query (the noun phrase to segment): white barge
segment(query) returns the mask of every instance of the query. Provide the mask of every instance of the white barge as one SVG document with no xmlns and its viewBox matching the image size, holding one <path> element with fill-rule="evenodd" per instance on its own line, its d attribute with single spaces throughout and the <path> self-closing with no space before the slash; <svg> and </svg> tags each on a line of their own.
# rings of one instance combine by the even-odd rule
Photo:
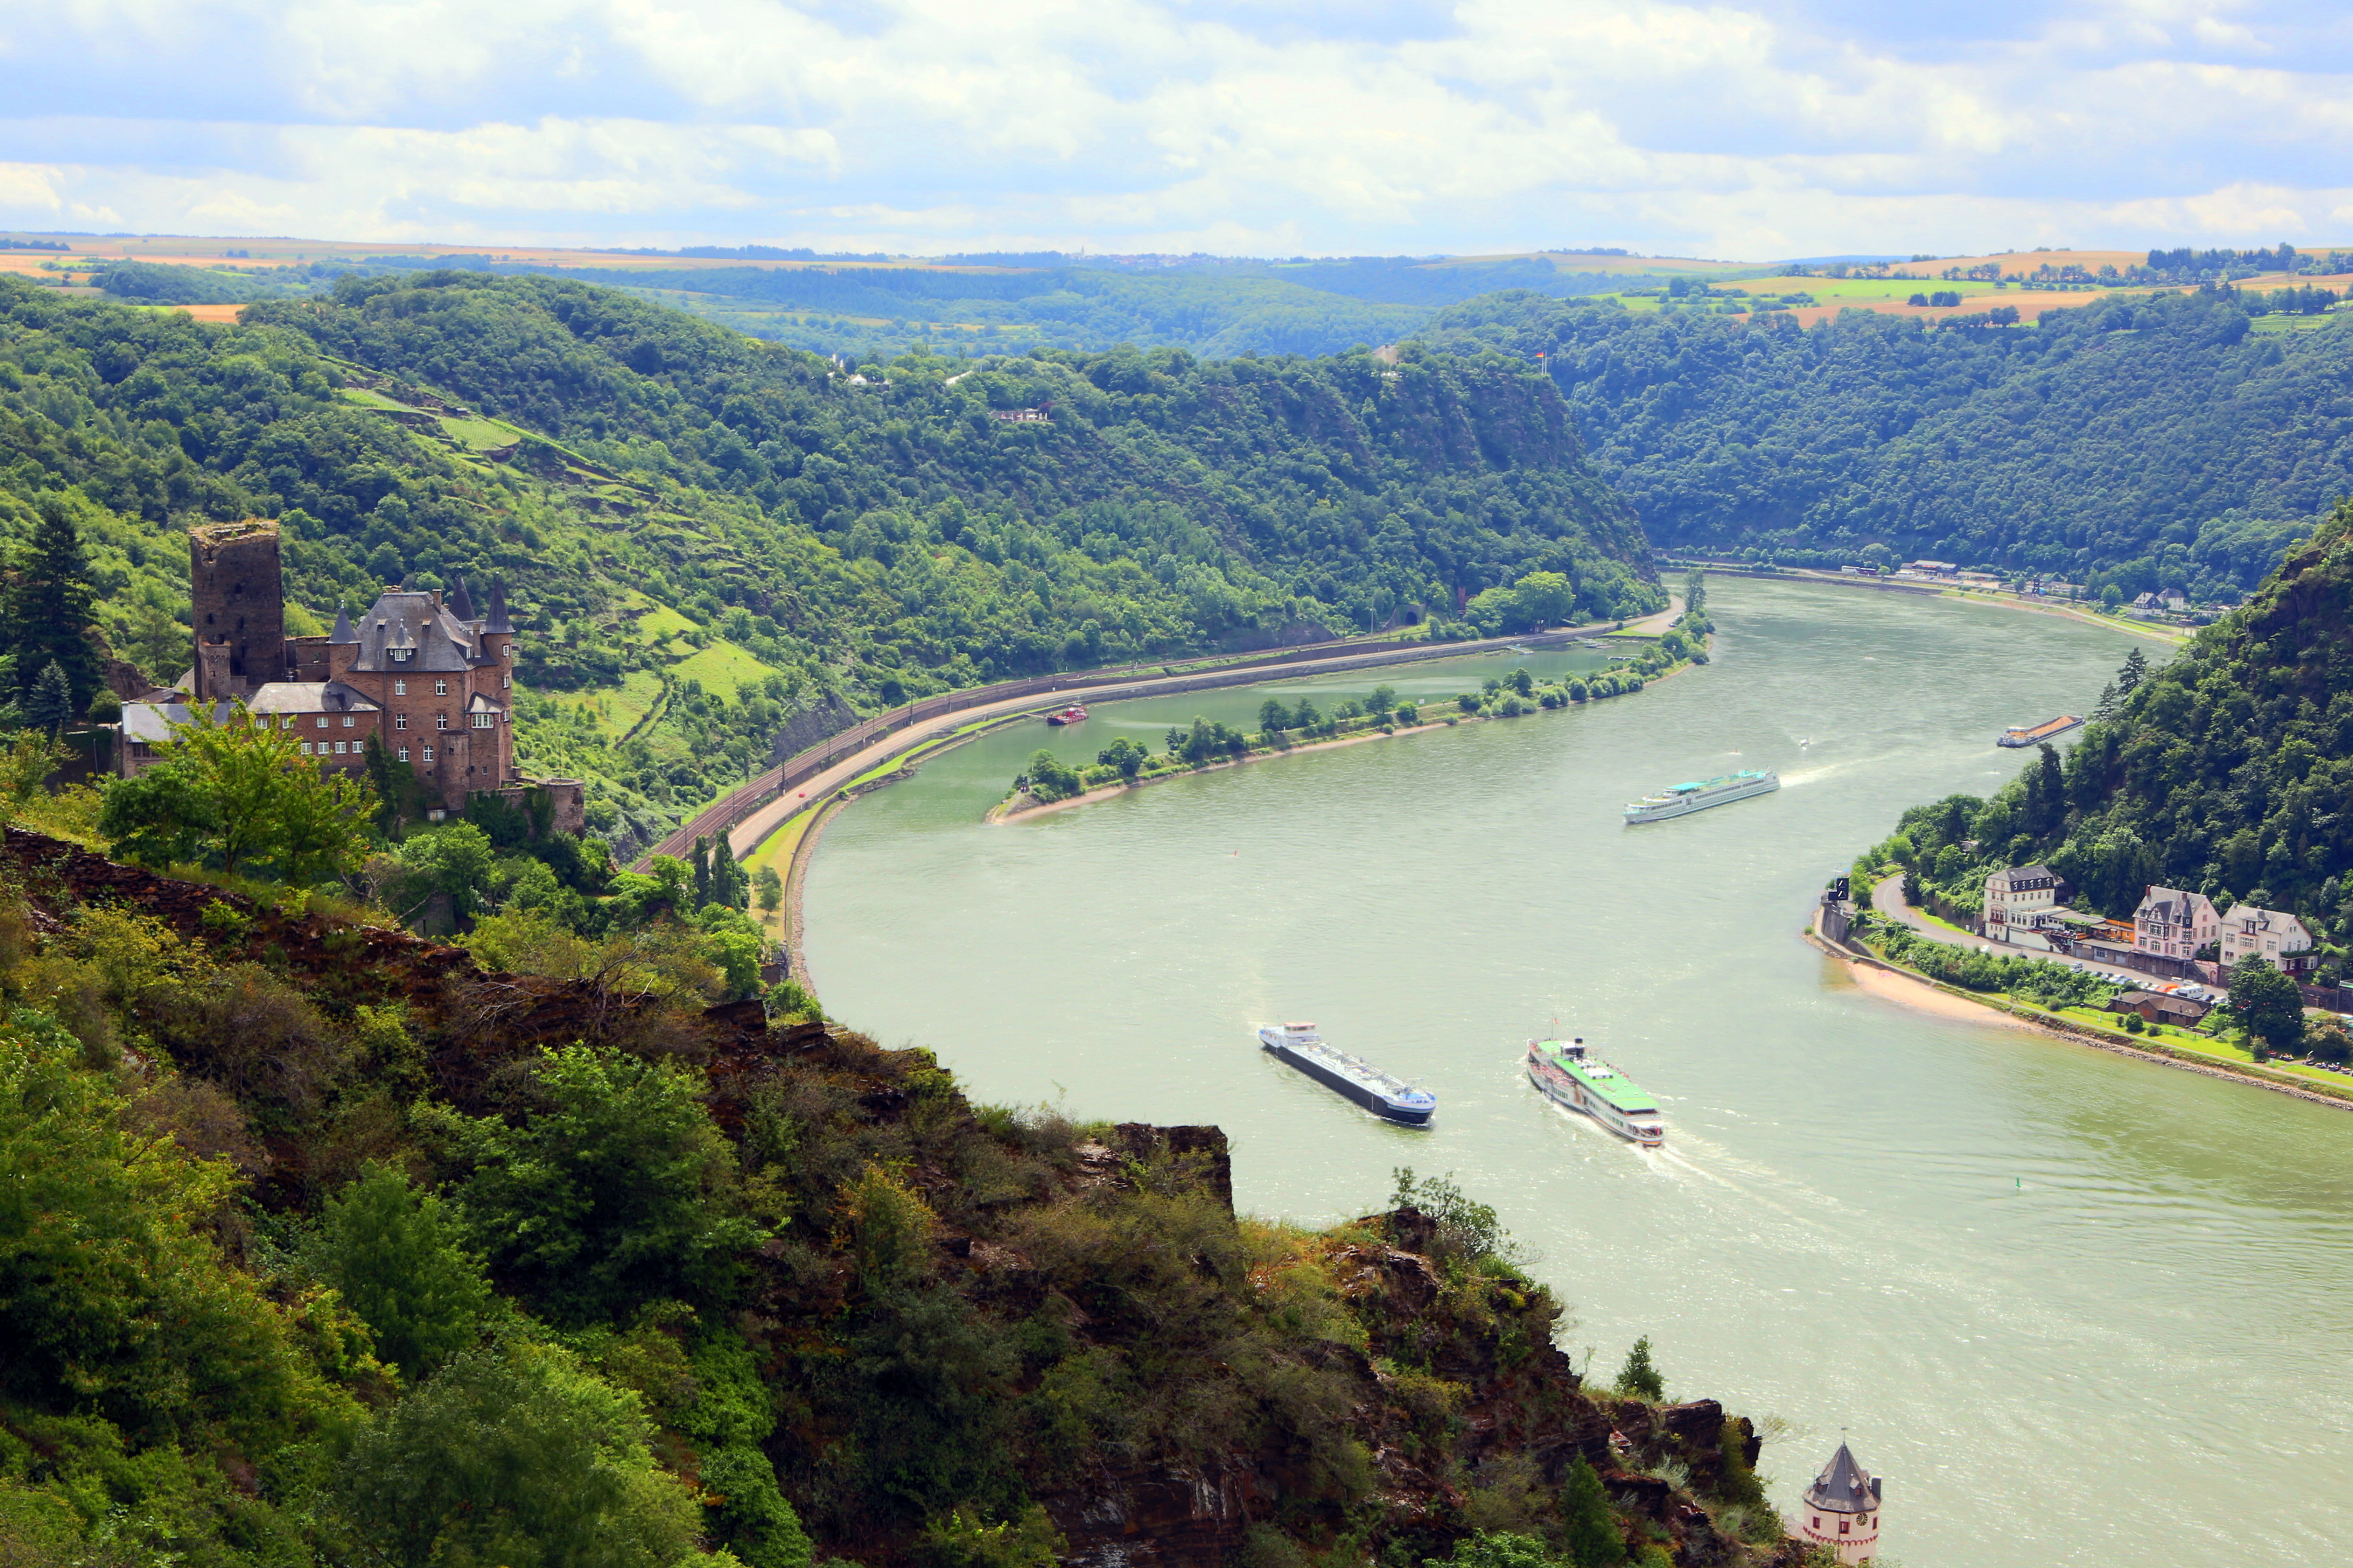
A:
<svg viewBox="0 0 2353 1568">
<path fill-rule="evenodd" d="M 1751 770 L 1702 781 L 1680 784 L 1628 805 L 1623 815 L 1630 825 L 1668 819 L 1778 790 L 1781 786 L 1776 772 Z"/>
</svg>

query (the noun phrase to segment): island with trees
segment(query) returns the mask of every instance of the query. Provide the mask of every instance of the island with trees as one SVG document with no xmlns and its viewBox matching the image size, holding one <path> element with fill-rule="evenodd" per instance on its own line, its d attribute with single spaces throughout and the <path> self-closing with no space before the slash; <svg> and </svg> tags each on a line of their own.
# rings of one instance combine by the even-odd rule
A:
<svg viewBox="0 0 2353 1568">
<path fill-rule="evenodd" d="M 1612 657 L 1609 668 L 1553 682 L 1539 682 L 1525 668 L 1485 679 L 1479 689 L 1428 704 L 1401 700 L 1393 688 L 1384 684 L 1364 698 L 1343 698 L 1325 714 L 1309 695 L 1292 707 L 1272 697 L 1261 703 L 1256 730 L 1243 731 L 1197 716 L 1189 726 L 1170 727 L 1157 752 L 1123 736 L 1098 752 L 1093 763 L 1072 763 L 1040 747 L 988 816 L 992 822 L 1113 795 L 1127 789 L 1223 766 L 1475 721 L 1562 710 L 1636 692 L 1677 670 L 1708 661 L 1707 642 L 1714 626 L 1706 613 L 1704 574 L 1694 571 L 1683 584 L 1685 612 L 1656 639 L 1642 639 L 1639 652 Z"/>
</svg>

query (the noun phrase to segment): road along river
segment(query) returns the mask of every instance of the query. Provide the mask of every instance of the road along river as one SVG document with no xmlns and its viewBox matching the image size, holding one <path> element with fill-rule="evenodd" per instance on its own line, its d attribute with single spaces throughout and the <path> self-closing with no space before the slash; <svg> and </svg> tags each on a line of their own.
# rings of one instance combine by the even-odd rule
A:
<svg viewBox="0 0 2353 1568">
<path fill-rule="evenodd" d="M 1330 704 L 1382 680 L 1427 700 L 1525 662 L 1540 676 L 1596 660 L 1582 653 L 1481 659 L 1103 706 L 1072 732 L 1031 726 L 982 737 L 844 812 L 817 848 L 807 891 L 810 956 L 829 1010 L 888 1042 L 930 1045 L 976 1097 L 1117 1119 L 1219 1122 L 1233 1136 L 1241 1205 L 1314 1222 L 1378 1206 L 1396 1164 L 1445 1173 L 1497 1206 L 1577 1320 L 1562 1342 L 1602 1376 L 1648 1331 L 1674 1393 L 1712 1394 L 1789 1425 L 1763 1464 L 1786 1508 L 1846 1429 L 1864 1462 L 1887 1475 L 1886 1549 L 1915 1568 L 2342 1563 L 2353 1542 L 2353 1115 L 1966 1017 L 1935 1016 L 1866 993 L 1797 935 L 1819 887 L 1912 803 L 1995 788 L 2021 762 L 1990 743 L 2005 725 L 2084 709 L 2133 643 L 2110 629 L 1953 601 L 1719 578 L 1715 661 L 1626 700 L 1225 770 L 1000 827 L 979 821 L 1036 746 L 1087 756 L 1121 733 L 1146 741 L 1197 713 L 1238 723 L 1269 694 Z M 1660 1095 L 1669 1147 L 1647 1156 L 1542 1103 L 1519 1074 L 1525 1040 L 1559 1022 Z M 1380 1124 L 1257 1050 L 1254 1022 L 1295 1017 L 1439 1094 L 1438 1124 L 1422 1133 Z M 1621 804 L 1654 786 L 1752 765 L 1780 770 L 1779 794 L 1630 830 Z"/>
</svg>

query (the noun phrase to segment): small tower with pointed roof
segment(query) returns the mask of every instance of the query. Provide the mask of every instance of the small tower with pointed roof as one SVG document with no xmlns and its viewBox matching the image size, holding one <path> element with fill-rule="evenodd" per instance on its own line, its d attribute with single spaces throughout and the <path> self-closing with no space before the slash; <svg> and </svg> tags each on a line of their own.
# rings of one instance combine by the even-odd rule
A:
<svg viewBox="0 0 2353 1568">
<path fill-rule="evenodd" d="M 1795 1534 L 1808 1544 L 1832 1548 L 1840 1563 L 1867 1563 L 1877 1554 L 1883 1481 L 1864 1471 L 1844 1441 L 1803 1495 Z"/>
</svg>

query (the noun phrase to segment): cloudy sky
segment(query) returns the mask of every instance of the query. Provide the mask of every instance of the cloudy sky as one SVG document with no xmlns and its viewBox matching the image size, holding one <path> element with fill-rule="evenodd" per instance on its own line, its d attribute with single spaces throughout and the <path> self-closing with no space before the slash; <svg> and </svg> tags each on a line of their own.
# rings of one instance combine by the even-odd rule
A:
<svg viewBox="0 0 2353 1568">
<path fill-rule="evenodd" d="M 2306 0 L 1974 0 L 1970 5 L 1786 0 L 1703 5 L 1638 0 L 0 0 L 0 227 L 556 244 L 762 243 L 929 253 L 1009 247 L 1280 254 L 1477 252 L 1599 244 L 1723 258 L 2191 243 L 2353 242 L 2353 6 Z"/>
</svg>

